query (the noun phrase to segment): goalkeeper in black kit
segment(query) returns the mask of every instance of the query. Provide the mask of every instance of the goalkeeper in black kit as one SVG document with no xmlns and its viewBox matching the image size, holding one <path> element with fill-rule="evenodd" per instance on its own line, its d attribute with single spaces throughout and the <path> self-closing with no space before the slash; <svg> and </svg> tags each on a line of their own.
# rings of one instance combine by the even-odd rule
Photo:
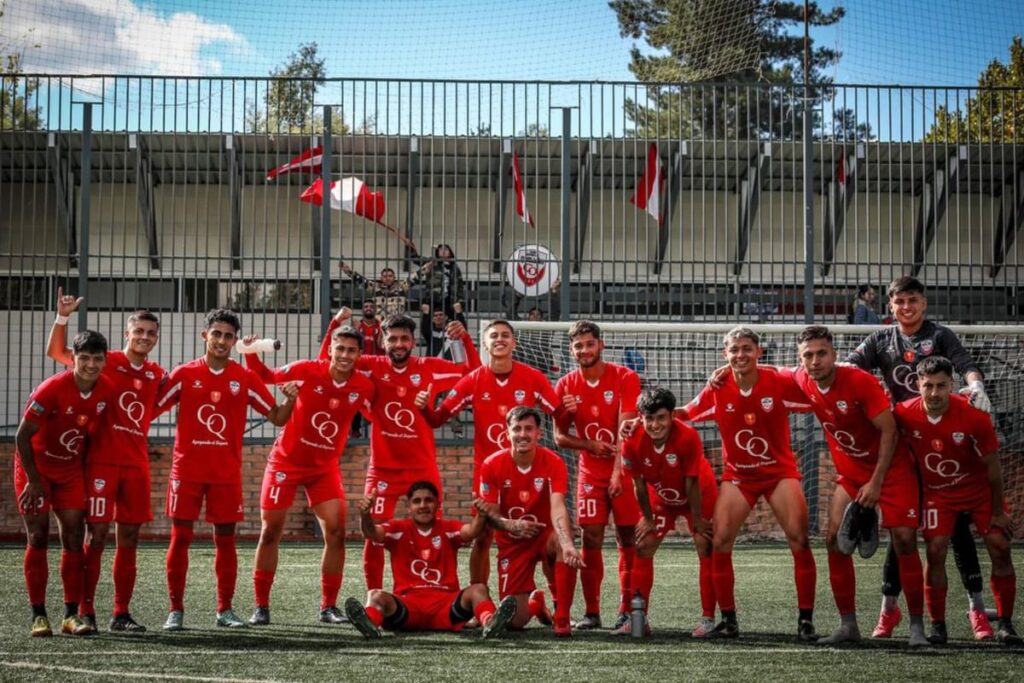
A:
<svg viewBox="0 0 1024 683">
<path fill-rule="evenodd" d="M 916 368 L 918 361 L 930 356 L 942 356 L 950 359 L 963 378 L 973 406 L 991 414 L 992 406 L 984 388 L 982 373 L 955 333 L 949 329 L 925 318 L 927 303 L 924 285 L 914 277 L 904 276 L 893 281 L 888 288 L 888 304 L 895 322 L 892 326 L 877 330 L 864 340 L 847 358 L 847 362 L 869 371 L 878 368 L 895 404 L 918 395 Z M 983 581 L 973 538 L 966 515 L 958 519 L 953 535 L 952 544 L 957 566 L 970 600 L 969 617 L 976 640 L 992 639 L 993 632 L 986 613 L 983 597 Z M 891 543 L 883 570 L 883 602 L 878 624 L 873 631 L 873 638 L 889 638 L 901 619 L 898 598 L 901 588 L 895 555 Z"/>
</svg>

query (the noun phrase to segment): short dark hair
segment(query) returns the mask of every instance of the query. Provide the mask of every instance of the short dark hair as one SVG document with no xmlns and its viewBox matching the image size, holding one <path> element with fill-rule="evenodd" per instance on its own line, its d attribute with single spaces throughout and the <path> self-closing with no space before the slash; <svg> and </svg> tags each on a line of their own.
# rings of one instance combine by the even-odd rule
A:
<svg viewBox="0 0 1024 683">
<path fill-rule="evenodd" d="M 652 415 L 662 409 L 666 409 L 672 414 L 677 404 L 676 396 L 667 388 L 658 386 L 646 390 L 642 392 L 637 402 L 637 411 L 642 415 Z"/>
<path fill-rule="evenodd" d="M 385 334 L 394 328 L 407 330 L 410 334 L 414 334 L 416 329 L 416 323 L 410 318 L 403 314 L 397 314 L 386 317 L 381 325 L 381 329 Z"/>
<path fill-rule="evenodd" d="M 874 289 L 873 285 L 869 284 L 862 284 L 858 286 L 857 297 L 860 298 L 870 291 Z"/>
<path fill-rule="evenodd" d="M 506 423 L 509 427 L 514 423 L 532 417 L 538 427 L 542 424 L 542 416 L 539 410 L 533 407 L 520 405 L 513 408 L 506 414 Z"/>
<path fill-rule="evenodd" d="M 354 340 L 361 349 L 363 339 L 362 335 L 351 326 L 349 324 L 336 329 L 332 334 L 332 344 L 340 339 L 345 338 Z"/>
<path fill-rule="evenodd" d="M 412 483 L 408 489 L 406 495 L 408 499 L 412 498 L 414 493 L 419 490 L 427 490 L 436 498 L 440 497 L 439 491 L 437 487 L 433 482 L 426 480 L 419 480 Z"/>
<path fill-rule="evenodd" d="M 506 326 L 512 333 L 515 337 L 516 332 L 514 327 L 511 322 L 505 319 L 499 318 L 500 319 L 495 319 L 489 322 L 489 324 L 484 328 L 483 332 L 485 333 L 492 328 L 501 325 Z"/>
<path fill-rule="evenodd" d="M 105 354 L 108 350 L 108 344 L 106 339 L 101 333 L 91 330 L 84 330 L 76 335 L 72 342 L 72 349 L 74 354 L 85 353 L 90 353 Z"/>
<path fill-rule="evenodd" d="M 925 288 L 922 282 L 913 276 L 903 276 L 892 281 L 888 287 L 887 292 L 887 298 L 891 299 L 898 294 L 916 294 L 925 295 Z"/>
<path fill-rule="evenodd" d="M 599 326 L 594 322 L 587 320 L 578 320 L 571 325 L 567 333 L 568 338 L 572 340 L 579 336 L 590 334 L 596 339 L 601 339 L 601 331 Z"/>
<path fill-rule="evenodd" d="M 210 310 L 206 315 L 205 322 L 205 329 L 208 329 L 217 323 L 224 323 L 232 326 L 237 334 L 241 329 L 239 317 L 235 312 L 229 309 L 220 308 Z"/>
<path fill-rule="evenodd" d="M 728 346 L 731 341 L 744 338 L 750 339 L 756 346 L 760 346 L 760 339 L 758 334 L 748 327 L 742 326 L 737 326 L 728 331 L 723 338 L 723 346 Z"/>
<path fill-rule="evenodd" d="M 386 267 L 382 269 L 381 268 L 380 274 L 382 275 L 385 273 L 389 272 L 392 274 L 396 274 L 394 269 L 390 267 Z"/>
<path fill-rule="evenodd" d="M 952 378 L 954 375 L 954 368 L 952 362 L 948 359 L 942 356 L 929 356 L 920 361 L 916 367 L 916 371 L 919 377 L 925 375 L 932 375 L 942 373 L 946 374 Z"/>
<path fill-rule="evenodd" d="M 146 321 L 155 323 L 159 329 L 160 324 L 159 319 L 154 313 L 146 309 L 141 309 L 132 313 L 126 320 L 126 326 L 130 326 L 139 321 Z"/>
<path fill-rule="evenodd" d="M 797 340 L 797 345 L 813 340 L 827 340 L 829 344 L 834 346 L 834 341 L 832 333 L 826 326 L 820 325 L 811 325 L 804 328 L 798 335 Z"/>
</svg>

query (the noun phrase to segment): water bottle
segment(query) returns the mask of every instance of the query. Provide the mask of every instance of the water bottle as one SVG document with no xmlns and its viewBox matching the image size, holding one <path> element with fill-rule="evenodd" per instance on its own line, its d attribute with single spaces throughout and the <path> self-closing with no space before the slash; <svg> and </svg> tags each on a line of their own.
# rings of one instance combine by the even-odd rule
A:
<svg viewBox="0 0 1024 683">
<path fill-rule="evenodd" d="M 645 610 L 646 604 L 640 592 L 637 590 L 630 603 L 630 636 L 633 638 L 643 638 L 645 634 L 646 618 Z"/>
<path fill-rule="evenodd" d="M 261 339 L 254 339 L 251 343 L 247 344 L 241 339 L 236 342 L 235 349 L 239 354 L 246 354 L 261 353 L 280 350 L 282 347 L 282 343 L 278 339 L 265 338 Z"/>
<path fill-rule="evenodd" d="M 467 355 L 464 343 L 462 340 L 455 340 L 449 339 L 449 345 L 452 361 L 456 363 L 462 364 L 467 361 Z"/>
</svg>

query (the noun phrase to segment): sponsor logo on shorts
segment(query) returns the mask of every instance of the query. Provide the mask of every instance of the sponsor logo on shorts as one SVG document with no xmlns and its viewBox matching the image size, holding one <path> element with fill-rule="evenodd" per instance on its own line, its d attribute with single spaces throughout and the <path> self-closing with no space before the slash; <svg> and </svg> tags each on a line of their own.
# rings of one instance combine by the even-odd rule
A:
<svg viewBox="0 0 1024 683">
<path fill-rule="evenodd" d="M 388 483 L 385 481 L 378 481 L 376 485 L 377 490 L 382 492 L 386 490 L 388 487 Z"/>
<path fill-rule="evenodd" d="M 274 477 L 275 481 L 279 483 L 284 482 L 287 476 L 285 472 L 275 472 Z"/>
<path fill-rule="evenodd" d="M 95 478 L 93 482 L 94 490 L 97 492 L 102 492 L 105 487 L 106 483 L 105 479 L 99 478 Z"/>
</svg>

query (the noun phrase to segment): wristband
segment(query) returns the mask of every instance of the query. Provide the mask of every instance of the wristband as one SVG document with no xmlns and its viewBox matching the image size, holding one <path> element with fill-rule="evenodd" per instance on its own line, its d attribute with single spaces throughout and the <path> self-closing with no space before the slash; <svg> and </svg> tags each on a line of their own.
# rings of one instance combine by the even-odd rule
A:
<svg viewBox="0 0 1024 683">
<path fill-rule="evenodd" d="M 55 319 L 54 324 L 61 325 L 67 325 L 69 321 L 69 316 L 66 316 L 58 314 Z"/>
</svg>

